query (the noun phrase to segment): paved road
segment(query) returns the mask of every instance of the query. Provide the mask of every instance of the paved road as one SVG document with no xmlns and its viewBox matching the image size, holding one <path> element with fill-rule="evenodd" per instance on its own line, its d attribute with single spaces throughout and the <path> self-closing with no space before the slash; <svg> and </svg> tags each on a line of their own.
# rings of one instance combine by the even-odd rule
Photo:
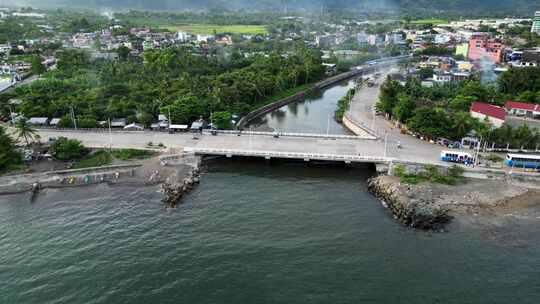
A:
<svg viewBox="0 0 540 304">
<path fill-rule="evenodd" d="M 363 140 L 306 138 L 290 137 L 273 138 L 272 136 L 257 136 L 241 135 L 243 136 L 220 134 L 216 136 L 204 135 L 197 140 L 193 139 L 191 134 L 172 134 L 156 132 L 113 132 L 110 139 L 108 133 L 92 133 L 76 131 L 69 132 L 52 130 L 43 130 L 39 132 L 44 141 L 51 137 L 57 137 L 61 136 L 79 139 L 86 145 L 90 147 L 108 147 L 112 143 L 112 148 L 142 148 L 147 147 L 147 143 L 151 142 L 155 145 L 162 143 L 168 148 L 179 150 L 185 147 L 192 147 L 210 149 L 224 149 L 284 152 L 367 156 L 372 157 L 385 157 L 385 144 L 383 140 Z M 387 156 L 409 161 L 422 162 L 434 162 L 438 163 L 437 154 L 432 157 L 418 157 L 418 153 L 413 149 L 398 149 L 388 144 Z"/>
<path fill-rule="evenodd" d="M 428 162 L 439 163 L 440 152 L 444 149 L 442 146 L 423 141 L 408 135 L 401 134 L 399 130 L 392 123 L 380 116 L 374 116 L 373 107 L 377 102 L 381 83 L 389 71 L 385 71 L 378 81 L 377 85 L 371 87 L 363 86 L 354 97 L 351 103 L 350 109 L 348 113 L 353 119 L 363 123 L 373 130 L 383 139 L 387 134 L 388 148 L 388 156 L 394 158 L 416 162 Z M 398 141 L 402 145 L 402 149 L 397 148 Z"/>
</svg>

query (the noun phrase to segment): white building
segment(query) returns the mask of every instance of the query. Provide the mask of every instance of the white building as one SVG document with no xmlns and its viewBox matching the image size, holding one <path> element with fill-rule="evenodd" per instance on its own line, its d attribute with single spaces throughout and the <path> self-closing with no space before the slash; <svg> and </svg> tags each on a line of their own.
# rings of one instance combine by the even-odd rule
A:
<svg viewBox="0 0 540 304">
<path fill-rule="evenodd" d="M 368 35 L 364 32 L 362 32 L 357 34 L 357 42 L 360 46 L 364 46 L 368 44 Z"/>
<path fill-rule="evenodd" d="M 535 33 L 540 34 L 540 11 L 536 11 L 534 17 L 531 29 L 531 32 Z"/>
<path fill-rule="evenodd" d="M 184 32 L 177 32 L 176 36 L 176 40 L 180 42 L 187 42 L 189 40 L 190 36 L 188 33 Z"/>
<path fill-rule="evenodd" d="M 212 35 L 204 35 L 199 34 L 196 38 L 198 43 L 203 42 L 205 42 L 206 43 L 212 40 L 214 40 L 215 37 Z"/>
<path fill-rule="evenodd" d="M 444 34 L 436 34 L 434 38 L 434 43 L 437 44 L 446 44 L 446 43 L 450 42 L 451 38 L 450 35 Z"/>
</svg>

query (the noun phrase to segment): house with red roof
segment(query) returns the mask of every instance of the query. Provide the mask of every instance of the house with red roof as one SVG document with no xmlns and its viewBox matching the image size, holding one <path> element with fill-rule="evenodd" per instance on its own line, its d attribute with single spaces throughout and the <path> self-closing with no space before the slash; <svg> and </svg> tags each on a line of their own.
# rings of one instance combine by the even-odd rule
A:
<svg viewBox="0 0 540 304">
<path fill-rule="evenodd" d="M 490 122 L 493 127 L 497 128 L 502 126 L 505 121 L 506 116 L 506 112 L 504 108 L 500 107 L 490 104 L 476 101 L 471 105 L 470 110 L 470 115 L 475 118 L 480 119 L 478 120 L 482 121 L 486 120 Z"/>
<path fill-rule="evenodd" d="M 519 102 L 511 101 L 507 101 L 505 104 L 505 108 L 509 115 L 524 117 L 540 119 L 540 105 L 528 103 Z"/>
</svg>

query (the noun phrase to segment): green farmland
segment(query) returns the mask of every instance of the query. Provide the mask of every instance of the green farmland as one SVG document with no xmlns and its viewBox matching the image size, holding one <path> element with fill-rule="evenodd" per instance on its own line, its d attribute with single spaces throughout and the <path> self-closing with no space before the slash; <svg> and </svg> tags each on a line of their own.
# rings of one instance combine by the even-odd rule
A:
<svg viewBox="0 0 540 304">
<path fill-rule="evenodd" d="M 411 21 L 411 24 L 415 24 L 419 25 L 426 24 L 431 24 L 436 25 L 441 24 L 448 23 L 448 20 L 440 19 L 418 19 L 420 20 L 415 20 Z"/>
<path fill-rule="evenodd" d="M 185 32 L 193 34 L 220 34 L 224 33 L 241 34 L 260 34 L 262 35 L 267 34 L 267 29 L 262 25 L 223 25 L 201 24 L 190 24 L 188 25 L 173 25 L 161 26 L 161 28 L 164 28 L 174 32 L 178 31 Z"/>
</svg>

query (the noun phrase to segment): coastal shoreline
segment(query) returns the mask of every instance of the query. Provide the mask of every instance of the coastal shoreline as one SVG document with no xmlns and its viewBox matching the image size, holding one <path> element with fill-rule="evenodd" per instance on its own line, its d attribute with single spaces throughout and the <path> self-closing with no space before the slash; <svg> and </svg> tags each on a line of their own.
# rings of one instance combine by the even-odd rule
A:
<svg viewBox="0 0 540 304">
<path fill-rule="evenodd" d="M 8 175 L 0 177 L 0 196 L 21 194 L 29 192 L 36 193 L 45 189 L 66 189 L 93 186 L 103 184 L 114 186 L 128 185 L 141 187 L 158 185 L 167 183 L 173 185 L 180 183 L 186 178 L 192 176 L 194 171 L 198 170 L 200 160 L 195 155 L 178 154 L 173 155 L 163 155 L 142 161 L 134 161 L 128 164 L 97 167 L 91 168 L 67 170 L 52 171 L 29 174 L 20 174 Z"/>
<path fill-rule="evenodd" d="M 444 185 L 431 182 L 424 182 L 414 185 L 401 182 L 399 177 L 384 175 L 380 175 L 369 179 L 368 188 L 373 195 L 378 198 L 385 207 L 389 209 L 394 217 L 404 225 L 425 230 L 442 230 L 455 217 L 469 215 L 503 215 L 513 212 L 525 212 L 529 208 L 540 206 L 540 190 L 529 185 L 516 183 L 506 180 L 474 179 L 470 178 L 456 185 Z"/>
</svg>

